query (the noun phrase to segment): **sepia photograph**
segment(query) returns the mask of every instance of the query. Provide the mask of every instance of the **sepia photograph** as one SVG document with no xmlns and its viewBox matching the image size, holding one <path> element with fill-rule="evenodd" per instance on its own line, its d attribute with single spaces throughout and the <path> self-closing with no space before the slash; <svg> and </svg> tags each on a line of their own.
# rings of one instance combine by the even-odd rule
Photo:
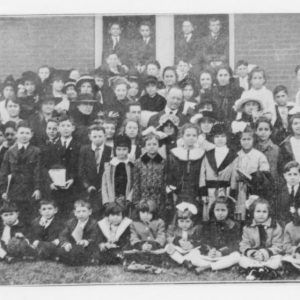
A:
<svg viewBox="0 0 300 300">
<path fill-rule="evenodd" d="M 42 285 L 199 283 L 299 282 L 300 276 L 300 13 L 238 13 L 213 11 L 208 13 L 200 10 L 193 13 L 183 10 L 179 13 L 128 13 L 124 12 L 98 13 L 0 14 L 0 285 Z"/>
</svg>

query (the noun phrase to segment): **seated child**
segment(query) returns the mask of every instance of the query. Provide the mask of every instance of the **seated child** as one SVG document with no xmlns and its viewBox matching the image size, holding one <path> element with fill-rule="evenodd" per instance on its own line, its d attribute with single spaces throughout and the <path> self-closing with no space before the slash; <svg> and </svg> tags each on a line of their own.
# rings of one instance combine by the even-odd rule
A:
<svg viewBox="0 0 300 300">
<path fill-rule="evenodd" d="M 56 215 L 57 211 L 57 207 L 54 201 L 42 200 L 39 205 L 40 205 L 39 212 L 40 216 L 35 219 L 32 223 L 30 232 L 29 236 L 32 247 L 36 250 L 38 258 L 43 259 L 54 259 L 57 254 L 57 247 L 59 244 L 59 235 L 63 228 L 63 225 L 57 217 Z"/>
<path fill-rule="evenodd" d="M 58 251 L 59 260 L 66 264 L 71 265 L 82 265 L 92 263 L 94 263 L 95 259 L 96 243 L 99 232 L 97 224 L 95 220 L 91 218 L 92 211 L 91 206 L 89 203 L 82 200 L 79 200 L 74 203 L 74 218 L 67 221 L 64 228 L 61 232 L 59 236 L 59 245 L 60 247 Z"/>
<path fill-rule="evenodd" d="M 246 225 L 243 229 L 242 241 L 240 243 L 240 251 L 243 255 L 239 262 L 240 267 L 244 269 L 250 269 L 250 270 L 259 268 L 264 267 L 267 269 L 277 270 L 281 265 L 281 256 L 283 244 L 283 231 L 280 225 L 273 218 L 270 205 L 268 201 L 262 198 L 257 198 L 250 206 L 250 214 L 251 216 L 249 225 Z"/>
<path fill-rule="evenodd" d="M 121 251 L 128 246 L 130 238 L 130 225 L 132 222 L 132 220 L 124 216 L 124 208 L 120 204 L 114 203 L 110 203 L 106 208 L 105 213 L 105 217 L 97 223 L 100 229 L 99 244 L 99 260 L 100 264 L 118 264 L 122 262 L 122 256 Z"/>
<path fill-rule="evenodd" d="M 19 220 L 19 212 L 16 205 L 12 203 L 5 203 L 2 207 L 0 211 L 2 221 L 0 229 L 0 234 L 1 238 L 0 245 L 0 258 L 4 260 L 9 263 L 16 259 L 29 259 L 34 257 L 34 250 L 30 246 L 28 239 L 26 237 L 26 231 L 25 227 Z"/>
</svg>

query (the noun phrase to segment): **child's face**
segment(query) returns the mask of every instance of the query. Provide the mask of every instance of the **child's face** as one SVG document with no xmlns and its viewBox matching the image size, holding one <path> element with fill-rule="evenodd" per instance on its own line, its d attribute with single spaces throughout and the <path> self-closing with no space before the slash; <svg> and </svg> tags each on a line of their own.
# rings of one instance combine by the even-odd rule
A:
<svg viewBox="0 0 300 300">
<path fill-rule="evenodd" d="M 218 134 L 214 136 L 214 143 L 216 147 L 222 147 L 226 146 L 227 142 L 227 136 L 224 134 Z"/>
<path fill-rule="evenodd" d="M 189 218 L 179 218 L 177 222 L 178 223 L 178 227 L 184 231 L 185 231 L 189 230 L 192 226 L 193 225 L 193 221 Z"/>
<path fill-rule="evenodd" d="M 218 71 L 217 75 L 217 79 L 220 86 L 224 86 L 229 84 L 230 76 L 230 75 L 226 69 L 222 69 Z"/>
<path fill-rule="evenodd" d="M 173 135 L 175 133 L 175 129 L 173 125 L 171 123 L 167 123 L 163 128 L 163 132 L 169 136 Z"/>
<path fill-rule="evenodd" d="M 120 160 L 126 160 L 128 157 L 129 149 L 126 147 L 122 147 L 118 146 L 117 148 L 116 146 L 116 157 Z"/>
<path fill-rule="evenodd" d="M 126 84 L 120 84 L 116 86 L 114 91 L 116 96 L 118 100 L 122 100 L 126 98 L 127 92 L 127 88 Z"/>
<path fill-rule="evenodd" d="M 61 136 L 65 138 L 70 137 L 75 129 L 74 125 L 68 120 L 66 120 L 64 121 L 59 123 L 59 129 L 58 129 Z"/>
<path fill-rule="evenodd" d="M 5 140 L 5 137 L 4 132 L 0 131 L 0 147 L 2 145 Z"/>
<path fill-rule="evenodd" d="M 146 69 L 147 75 L 152 76 L 158 77 L 159 75 L 159 70 L 156 65 L 152 64 L 149 64 L 147 67 L 147 71 Z"/>
<path fill-rule="evenodd" d="M 68 99 L 71 100 L 76 99 L 77 95 L 77 94 L 76 90 L 74 86 L 68 86 L 70 87 L 66 88 L 66 94 Z"/>
<path fill-rule="evenodd" d="M 129 114 L 130 118 L 136 120 L 138 122 L 140 121 L 141 117 L 141 106 L 139 105 L 135 105 L 137 106 L 130 106 L 129 110 Z"/>
<path fill-rule="evenodd" d="M 194 90 L 192 86 L 190 85 L 186 85 L 188 86 L 185 86 L 183 90 L 183 94 L 184 100 L 188 100 L 192 98 L 194 94 Z"/>
<path fill-rule="evenodd" d="M 93 91 L 92 86 L 90 83 L 91 82 L 84 82 L 80 87 L 80 93 L 83 94 L 92 94 Z"/>
<path fill-rule="evenodd" d="M 54 91 L 61 92 L 64 86 L 64 84 L 63 80 L 59 79 L 60 80 L 54 80 L 52 84 L 53 88 Z"/>
<path fill-rule="evenodd" d="M 80 104 L 77 106 L 79 111 L 84 115 L 91 115 L 92 112 L 94 107 L 93 103 L 87 103 L 89 102 Z"/>
<path fill-rule="evenodd" d="M 89 133 L 89 138 L 92 143 L 93 144 L 98 147 L 102 145 L 105 141 L 105 135 L 103 131 L 101 130 L 97 131 L 99 130 L 92 130 L 90 134 Z"/>
<path fill-rule="evenodd" d="M 219 33 L 221 28 L 221 24 L 219 20 L 215 20 L 217 21 L 210 21 L 209 26 L 210 31 L 215 34 L 218 34 Z"/>
<path fill-rule="evenodd" d="M 221 221 L 227 220 L 226 219 L 228 215 L 228 209 L 226 205 L 222 203 L 217 203 L 214 208 L 214 213 L 216 220 Z"/>
<path fill-rule="evenodd" d="M 18 220 L 19 213 L 17 212 L 5 212 L 1 214 L 1 217 L 4 224 L 5 225 L 11 226 L 12 225 Z"/>
<path fill-rule="evenodd" d="M 269 124 L 264 122 L 260 122 L 258 126 L 256 131 L 256 135 L 257 135 L 260 141 L 265 141 L 269 140 L 271 133 L 270 125 Z"/>
<path fill-rule="evenodd" d="M 147 153 L 151 155 L 155 155 L 158 151 L 159 147 L 159 143 L 157 139 L 155 138 L 151 138 L 153 139 L 148 139 L 145 144 L 145 148 Z"/>
<path fill-rule="evenodd" d="M 115 226 L 120 224 L 123 218 L 121 211 L 120 213 L 116 214 L 110 214 L 108 217 L 108 219 L 109 223 L 115 225 Z"/>
<path fill-rule="evenodd" d="M 138 82 L 130 82 L 130 86 L 128 90 L 128 94 L 129 96 L 134 98 L 135 97 L 136 97 L 139 91 L 139 87 L 137 83 Z"/>
<path fill-rule="evenodd" d="M 192 33 L 194 29 L 193 26 L 190 21 L 184 21 L 182 24 L 182 30 L 184 34 L 188 34 Z"/>
<path fill-rule="evenodd" d="M 300 118 L 295 118 L 292 123 L 291 128 L 292 126 L 292 130 L 294 134 L 295 135 L 300 136 Z"/>
<path fill-rule="evenodd" d="M 35 84 L 34 83 L 34 82 L 28 80 L 24 82 L 24 86 L 26 90 L 28 95 L 32 95 L 34 92 L 36 88 Z"/>
<path fill-rule="evenodd" d="M 11 146 L 15 143 L 16 137 L 16 132 L 14 128 L 10 127 L 9 127 L 5 129 L 5 137 L 9 146 Z"/>
<path fill-rule="evenodd" d="M 55 102 L 54 101 L 50 101 L 48 102 L 44 102 L 41 107 L 41 109 L 42 113 L 47 114 L 52 114 L 54 110 L 55 106 Z"/>
<path fill-rule="evenodd" d="M 292 168 L 288 171 L 285 174 L 284 172 L 284 177 L 288 185 L 292 186 L 296 185 L 300 183 L 300 174 L 299 169 L 294 167 L 295 168 Z"/>
<path fill-rule="evenodd" d="M 183 61 L 179 61 L 178 65 L 177 66 L 177 73 L 181 73 L 185 74 L 189 72 L 190 68 L 188 63 Z"/>
<path fill-rule="evenodd" d="M 50 72 L 49 68 L 45 67 L 41 68 L 40 67 L 38 74 L 39 78 L 40 76 L 41 81 L 43 81 L 48 78 L 49 78 L 50 74 Z"/>
<path fill-rule="evenodd" d="M 242 133 L 242 136 L 240 141 L 242 149 L 248 151 L 246 150 L 251 150 L 253 146 L 253 141 L 254 143 L 253 137 L 251 133 Z"/>
<path fill-rule="evenodd" d="M 239 65 L 236 70 L 236 75 L 237 73 L 238 77 L 245 78 L 248 74 L 248 67 L 245 65 Z"/>
<path fill-rule="evenodd" d="M 125 133 L 129 138 L 133 139 L 137 137 L 138 131 L 138 126 L 136 122 L 129 121 L 131 122 L 128 122 L 125 128 Z"/>
<path fill-rule="evenodd" d="M 23 127 L 19 127 L 17 131 L 17 141 L 22 144 L 26 144 L 29 143 L 29 142 L 32 137 L 32 132 L 30 128 Z"/>
<path fill-rule="evenodd" d="M 285 91 L 281 91 L 279 92 L 275 95 L 275 99 L 276 103 L 280 106 L 284 106 L 287 105 L 288 100 L 288 96 Z"/>
<path fill-rule="evenodd" d="M 110 29 L 110 34 L 115 37 L 116 37 L 120 36 L 121 32 L 121 29 L 119 24 L 113 24 Z"/>
<path fill-rule="evenodd" d="M 47 125 L 46 129 L 46 133 L 48 137 L 51 140 L 55 140 L 53 139 L 57 138 L 58 132 L 58 124 L 54 122 L 48 122 Z"/>
<path fill-rule="evenodd" d="M 3 90 L 3 97 L 6 99 L 11 99 L 15 96 L 15 92 L 13 88 L 13 87 L 10 86 L 6 86 Z"/>
<path fill-rule="evenodd" d="M 203 89 L 210 89 L 212 85 L 212 78 L 210 74 L 208 73 L 202 73 L 200 77 L 200 84 Z"/>
<path fill-rule="evenodd" d="M 266 204 L 257 204 L 254 210 L 254 219 L 257 224 L 261 224 L 268 220 L 269 215 L 269 211 L 268 208 Z"/>
<path fill-rule="evenodd" d="M 248 115 L 253 115 L 253 113 L 258 111 L 259 109 L 259 104 L 257 102 L 253 101 L 249 101 L 245 103 L 243 107 L 243 111 Z"/>
<path fill-rule="evenodd" d="M 255 89 L 261 89 L 263 86 L 265 82 L 265 79 L 262 72 L 257 72 L 253 73 L 250 83 L 251 83 L 251 87 L 253 87 Z"/>
<path fill-rule="evenodd" d="M 198 136 L 197 134 L 197 130 L 194 128 L 187 128 L 184 133 L 182 139 L 183 137 L 184 144 L 188 147 L 193 147 L 197 141 Z"/>
<path fill-rule="evenodd" d="M 213 122 L 211 122 L 211 120 L 205 118 L 201 121 L 200 126 L 200 128 L 202 132 L 202 133 L 207 134 L 209 134 L 210 133 L 213 126 Z"/>
<path fill-rule="evenodd" d="M 104 78 L 99 76 L 95 76 L 94 80 L 95 78 L 95 84 L 100 88 L 102 88 L 104 84 Z"/>
<path fill-rule="evenodd" d="M 114 136 L 116 129 L 115 125 L 111 123 L 104 123 L 103 126 L 105 129 L 107 139 L 112 139 Z"/>
<path fill-rule="evenodd" d="M 139 31 L 141 35 L 143 38 L 147 38 L 150 37 L 151 32 L 149 26 L 145 25 L 141 25 Z"/>
<path fill-rule="evenodd" d="M 149 212 L 145 211 L 146 212 L 141 211 L 139 212 L 140 220 L 145 223 L 149 223 L 152 219 L 153 218 L 153 214 Z"/>
<path fill-rule="evenodd" d="M 111 68 L 116 68 L 120 63 L 118 56 L 115 54 L 110 54 L 107 58 L 106 63 L 107 61 L 108 66 Z"/>
<path fill-rule="evenodd" d="M 13 117 L 18 117 L 20 112 L 20 105 L 11 101 L 9 101 L 7 102 L 7 106 L 6 108 L 9 115 L 9 116 L 15 118 Z"/>
<path fill-rule="evenodd" d="M 83 222 L 87 221 L 89 217 L 92 213 L 92 210 L 85 206 L 81 206 L 77 205 L 74 210 L 74 214 L 75 216 L 79 221 Z"/>
<path fill-rule="evenodd" d="M 148 84 L 145 89 L 146 89 L 147 94 L 148 94 L 151 98 L 153 95 L 154 97 L 157 92 L 157 86 L 154 84 Z"/>
<path fill-rule="evenodd" d="M 46 219 L 52 219 L 57 212 L 57 208 L 55 207 L 51 204 L 45 204 L 41 206 L 39 210 L 41 216 L 45 218 Z"/>
<path fill-rule="evenodd" d="M 164 75 L 164 78 L 163 79 L 166 86 L 169 87 L 175 85 L 176 81 L 176 76 L 173 70 L 167 70 Z"/>
</svg>

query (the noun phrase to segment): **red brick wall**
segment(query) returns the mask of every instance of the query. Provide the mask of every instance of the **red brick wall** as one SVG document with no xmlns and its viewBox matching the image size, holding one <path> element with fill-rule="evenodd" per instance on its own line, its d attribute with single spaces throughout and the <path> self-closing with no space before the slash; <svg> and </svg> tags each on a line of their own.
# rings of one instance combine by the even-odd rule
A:
<svg viewBox="0 0 300 300">
<path fill-rule="evenodd" d="M 287 86 L 290 92 L 291 99 L 294 98 L 297 88 L 294 71 L 296 65 L 300 63 L 300 14 L 240 14 L 235 16 L 235 61 L 241 59 L 245 59 L 249 62 L 260 66 L 266 70 L 268 78 L 267 87 L 272 89 L 279 84 L 283 84 Z"/>
<path fill-rule="evenodd" d="M 83 73 L 94 67 L 94 17 L 78 17 L 60 16 L 52 17 L 42 16 L 44 17 L 8 18 L 0 17 L 0 79 L 3 80 L 8 74 L 12 74 L 17 78 L 24 70 L 36 70 L 41 64 L 48 64 L 57 68 L 71 68 L 73 67 L 80 68 Z"/>
</svg>

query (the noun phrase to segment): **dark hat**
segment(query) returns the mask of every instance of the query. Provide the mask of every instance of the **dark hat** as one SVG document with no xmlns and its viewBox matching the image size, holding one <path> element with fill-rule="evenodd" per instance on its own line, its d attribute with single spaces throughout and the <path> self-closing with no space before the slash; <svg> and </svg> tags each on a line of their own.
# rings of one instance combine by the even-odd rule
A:
<svg viewBox="0 0 300 300">
<path fill-rule="evenodd" d="M 2 207 L 0 209 L 0 214 L 6 213 L 9 212 L 18 212 L 18 208 L 17 207 L 14 203 L 11 203 L 7 202 L 9 203 L 4 203 Z"/>
<path fill-rule="evenodd" d="M 76 100 L 75 102 L 77 105 L 82 104 L 89 104 L 89 103 L 93 104 L 97 102 L 97 100 L 95 100 L 93 95 L 92 94 L 88 94 L 86 93 L 84 94 L 80 94 Z"/>
<path fill-rule="evenodd" d="M 115 137 L 114 142 L 114 146 L 115 148 L 120 147 L 126 147 L 130 149 L 131 147 L 131 142 L 130 138 L 126 135 L 119 135 Z"/>
<path fill-rule="evenodd" d="M 213 122 L 214 122 L 218 119 L 213 111 L 209 111 L 205 110 L 206 111 L 202 111 L 199 113 L 194 115 L 190 120 L 191 123 L 196 124 L 208 119 L 209 120 Z"/>
<path fill-rule="evenodd" d="M 74 86 L 72 87 L 76 88 L 76 81 L 72 79 L 68 79 L 67 83 L 66 81 L 65 83 L 62 91 L 64 92 L 62 93 L 65 93 L 67 88 L 71 86 Z"/>
<path fill-rule="evenodd" d="M 30 81 L 35 83 L 35 85 L 38 85 L 40 82 L 40 77 L 39 79 L 38 74 L 32 71 L 26 71 L 22 73 L 22 78 L 24 82 L 26 81 Z"/>
<path fill-rule="evenodd" d="M 53 95 L 49 94 L 45 94 L 41 95 L 39 102 L 41 104 L 45 103 L 52 102 L 56 103 L 56 99 Z"/>
<path fill-rule="evenodd" d="M 10 76 L 7 76 L 2 85 L 2 89 L 3 89 L 8 86 L 11 86 L 15 91 L 16 87 L 16 82 L 12 75 L 8 75 Z"/>
<path fill-rule="evenodd" d="M 78 88 L 85 82 L 89 82 L 92 86 L 93 88 L 95 85 L 95 80 L 92 76 L 85 74 L 86 75 L 82 75 L 76 82 L 76 88 Z"/>
<path fill-rule="evenodd" d="M 158 79 L 154 76 L 147 76 L 147 78 L 145 80 L 145 86 L 150 85 L 150 84 L 155 85 L 157 86 L 158 84 Z"/>
<path fill-rule="evenodd" d="M 212 128 L 210 133 L 211 135 L 212 136 L 225 134 L 225 135 L 227 134 L 226 127 L 224 123 L 217 123 L 215 124 L 214 124 Z"/>
</svg>

